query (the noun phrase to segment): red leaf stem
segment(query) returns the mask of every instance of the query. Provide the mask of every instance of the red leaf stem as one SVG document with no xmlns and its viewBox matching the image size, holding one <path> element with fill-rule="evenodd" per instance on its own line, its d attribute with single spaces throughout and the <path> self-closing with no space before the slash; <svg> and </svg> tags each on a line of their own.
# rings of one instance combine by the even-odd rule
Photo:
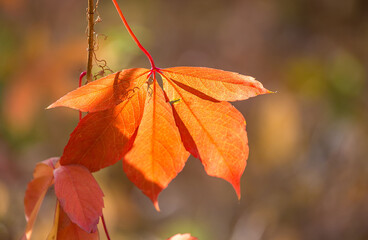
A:
<svg viewBox="0 0 368 240">
<path fill-rule="evenodd" d="M 141 44 L 131 29 L 124 16 L 116 0 L 112 0 L 117 11 L 118 11 L 119 15 L 125 26 L 130 35 L 133 39 L 137 45 L 143 52 L 147 57 L 149 60 L 151 65 L 151 69 L 153 70 L 157 69 L 154 63 L 154 61 L 151 55 L 150 54 Z"/>
</svg>

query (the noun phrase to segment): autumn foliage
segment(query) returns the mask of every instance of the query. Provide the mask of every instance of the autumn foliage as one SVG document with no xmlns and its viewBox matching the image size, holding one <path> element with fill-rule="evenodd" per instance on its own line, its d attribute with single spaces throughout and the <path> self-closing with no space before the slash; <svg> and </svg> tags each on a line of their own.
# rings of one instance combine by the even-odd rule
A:
<svg viewBox="0 0 368 240">
<path fill-rule="evenodd" d="M 158 198 L 159 194 L 177 175 L 184 167 L 190 154 L 199 159 L 208 175 L 224 179 L 231 184 L 240 199 L 240 179 L 246 166 L 249 151 L 246 130 L 246 123 L 241 113 L 228 102 L 243 100 L 262 94 L 269 93 L 260 83 L 251 77 L 216 69 L 197 67 L 176 67 L 161 69 L 153 65 L 152 69 L 134 68 L 120 71 L 94 81 L 68 93 L 47 108 L 67 107 L 82 111 L 87 113 L 71 134 L 60 160 L 53 158 L 40 163 L 36 167 L 33 180 L 29 183 L 25 198 L 25 210 L 28 223 L 24 239 L 30 239 L 33 224 L 47 189 L 54 185 L 58 202 L 55 213 L 54 227 L 48 239 L 67 239 L 67 236 L 79 236 L 75 239 L 98 239 L 97 225 L 102 214 L 103 202 L 103 193 L 91 173 L 114 164 L 122 159 L 125 174 L 141 191 L 151 199 L 155 207 L 159 211 Z M 175 239 L 196 239 L 189 236 L 179 236 Z"/>
</svg>

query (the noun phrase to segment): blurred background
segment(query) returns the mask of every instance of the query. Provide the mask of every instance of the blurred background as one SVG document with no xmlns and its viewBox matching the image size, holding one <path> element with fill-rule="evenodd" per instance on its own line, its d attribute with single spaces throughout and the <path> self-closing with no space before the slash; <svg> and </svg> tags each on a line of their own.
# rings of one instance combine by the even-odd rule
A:
<svg viewBox="0 0 368 240">
<path fill-rule="evenodd" d="M 206 175 L 199 161 L 191 157 L 184 169 L 159 197 L 161 212 L 156 212 L 150 201 L 125 176 L 120 162 L 95 174 L 106 196 L 104 213 L 112 239 L 131 240 L 135 239 L 154 240 L 164 239 L 175 234 L 188 232 L 202 240 L 251 240 L 266 239 L 287 240 L 310 239 L 368 239 L 368 95 L 367 91 L 368 51 L 368 0 L 187 0 L 121 1 L 120 5 L 128 21 L 142 43 L 151 53 L 160 68 L 183 65 L 212 67 L 254 76 L 267 88 L 278 93 L 258 97 L 234 104 L 246 117 L 250 151 L 248 164 L 242 179 L 242 199 L 238 201 L 234 191 L 227 182 Z M 70 134 L 78 122 L 78 111 L 67 109 L 44 110 L 48 105 L 69 91 L 77 87 L 79 74 L 86 69 L 86 1 L 62 0 L 0 0 L 0 240 L 19 239 L 25 228 L 23 197 L 36 162 L 61 154 Z M 110 1 L 100 0 L 98 12 L 102 21 L 96 24 L 99 43 L 97 58 L 105 61 L 113 71 L 135 67 L 149 67 L 149 62 L 129 37 Z M 44 202 L 34 229 L 33 239 L 45 239 L 52 225 L 55 197 L 51 189 Z M 106 238 L 101 230 L 101 240 Z M 102 69 L 94 67 L 96 73 Z"/>
</svg>

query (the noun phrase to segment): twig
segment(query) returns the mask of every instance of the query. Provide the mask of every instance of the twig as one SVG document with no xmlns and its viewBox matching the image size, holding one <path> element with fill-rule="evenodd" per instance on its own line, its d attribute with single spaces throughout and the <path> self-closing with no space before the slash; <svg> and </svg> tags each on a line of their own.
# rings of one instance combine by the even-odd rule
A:
<svg viewBox="0 0 368 240">
<path fill-rule="evenodd" d="M 92 66 L 94 47 L 94 13 L 95 9 L 94 2 L 93 0 L 88 0 L 88 7 L 87 11 L 88 21 L 87 36 L 88 34 L 88 50 L 87 69 L 87 82 L 91 82 L 92 80 Z"/>
<path fill-rule="evenodd" d="M 79 87 L 83 86 L 82 85 L 82 80 L 85 75 L 86 75 L 86 71 L 85 71 L 81 73 L 79 79 Z M 82 118 L 82 113 L 79 109 L 79 122 Z"/>
</svg>

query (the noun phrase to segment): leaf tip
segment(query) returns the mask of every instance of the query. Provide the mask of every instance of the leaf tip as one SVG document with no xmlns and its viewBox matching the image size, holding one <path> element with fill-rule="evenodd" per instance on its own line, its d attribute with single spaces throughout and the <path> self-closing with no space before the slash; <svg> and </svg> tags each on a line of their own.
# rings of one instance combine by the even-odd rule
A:
<svg viewBox="0 0 368 240">
<path fill-rule="evenodd" d="M 44 109 L 51 109 L 55 107 L 53 102 L 52 104 L 51 104 L 47 107 Z"/>
<path fill-rule="evenodd" d="M 157 199 L 153 201 L 154 206 L 157 212 L 160 212 L 159 204 L 158 203 Z"/>
<path fill-rule="evenodd" d="M 240 187 L 236 189 L 235 189 L 237 196 L 239 202 L 241 198 L 241 194 Z"/>
<path fill-rule="evenodd" d="M 239 191 L 241 190 L 237 191 L 236 192 L 238 199 L 239 202 L 241 198 L 241 192 Z"/>
<path fill-rule="evenodd" d="M 240 182 L 240 178 L 239 180 L 232 182 L 232 185 L 236 193 L 238 199 L 240 202 L 241 196 Z"/>
</svg>

